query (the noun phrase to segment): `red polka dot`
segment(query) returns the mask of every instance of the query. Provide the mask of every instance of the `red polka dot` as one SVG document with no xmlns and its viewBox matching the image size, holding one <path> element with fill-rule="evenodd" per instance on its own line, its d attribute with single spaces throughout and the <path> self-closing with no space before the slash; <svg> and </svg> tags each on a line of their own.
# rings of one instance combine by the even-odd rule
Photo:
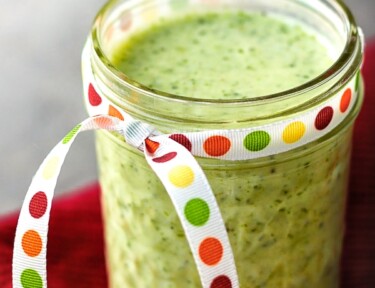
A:
<svg viewBox="0 0 375 288">
<path fill-rule="evenodd" d="M 158 157 L 151 160 L 157 163 L 164 163 L 169 161 L 173 159 L 177 156 L 177 153 L 175 152 L 172 152 L 168 153 L 160 157 Z"/>
<path fill-rule="evenodd" d="M 31 216 L 37 219 L 41 218 L 45 213 L 47 208 L 48 203 L 46 194 L 43 192 L 39 191 L 33 196 L 29 204 L 29 212 Z"/>
<path fill-rule="evenodd" d="M 185 135 L 181 134 L 174 134 L 169 137 L 169 138 L 177 142 L 182 145 L 189 151 L 193 150 L 192 149 L 192 144 L 191 142 Z"/>
<path fill-rule="evenodd" d="M 352 91 L 349 87 L 344 93 L 342 96 L 340 104 L 340 110 L 342 113 L 346 112 L 350 104 L 352 96 Z"/>
<path fill-rule="evenodd" d="M 211 238 L 207 238 L 202 241 L 199 247 L 199 255 L 203 263 L 210 266 L 215 265 L 221 261 L 223 254 L 223 248 L 221 243 L 218 239 L 210 237 Z"/>
<path fill-rule="evenodd" d="M 224 275 L 219 275 L 221 276 L 216 277 L 212 282 L 210 286 L 210 288 L 232 288 L 232 284 L 230 278 Z"/>
<path fill-rule="evenodd" d="M 211 156 L 222 156 L 226 154 L 229 150 L 231 146 L 231 141 L 227 138 L 223 136 L 210 136 L 204 143 L 204 149 L 207 154 Z"/>
<path fill-rule="evenodd" d="M 89 103 L 93 106 L 97 106 L 101 104 L 102 103 L 102 99 L 98 93 L 96 91 L 92 84 L 90 82 L 88 93 L 89 99 Z"/>
<path fill-rule="evenodd" d="M 332 120 L 334 112 L 333 108 L 329 106 L 328 106 L 324 108 L 318 113 L 318 114 L 315 120 L 315 125 L 316 129 L 320 130 L 324 130 L 330 123 Z"/>
</svg>

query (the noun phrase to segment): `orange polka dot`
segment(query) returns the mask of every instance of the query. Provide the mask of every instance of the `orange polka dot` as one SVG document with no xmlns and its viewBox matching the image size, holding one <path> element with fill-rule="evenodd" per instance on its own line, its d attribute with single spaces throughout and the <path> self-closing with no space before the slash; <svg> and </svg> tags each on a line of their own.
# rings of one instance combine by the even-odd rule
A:
<svg viewBox="0 0 375 288">
<path fill-rule="evenodd" d="M 342 113 L 346 112 L 350 104 L 352 96 L 352 91 L 349 87 L 344 93 L 341 99 L 340 104 L 340 110 Z"/>
<path fill-rule="evenodd" d="M 115 117 L 123 121 L 124 121 L 124 117 L 123 116 L 116 108 L 111 105 L 110 104 L 108 114 L 111 116 Z"/>
<path fill-rule="evenodd" d="M 223 136 L 210 136 L 204 143 L 204 147 L 203 147 L 206 153 L 211 156 L 222 156 L 226 154 L 229 150 L 231 146 L 231 141 L 227 138 Z"/>
<path fill-rule="evenodd" d="M 36 231 L 32 230 L 29 230 L 23 235 L 22 240 L 22 247 L 24 251 L 27 255 L 31 257 L 35 257 L 39 255 L 42 249 L 42 240 L 40 236 Z"/>
<path fill-rule="evenodd" d="M 221 261 L 223 254 L 223 248 L 221 243 L 218 239 L 210 237 L 202 241 L 199 247 L 199 255 L 201 259 L 205 264 L 210 266 L 215 265 Z"/>
<path fill-rule="evenodd" d="M 113 125 L 113 121 L 107 117 L 103 116 L 99 116 L 99 117 L 94 118 L 95 124 L 100 128 L 105 128 Z"/>
<path fill-rule="evenodd" d="M 153 141 L 148 138 L 145 141 L 145 145 L 148 152 L 152 154 L 154 154 L 159 147 L 160 145 L 161 144 L 155 141 Z"/>
</svg>

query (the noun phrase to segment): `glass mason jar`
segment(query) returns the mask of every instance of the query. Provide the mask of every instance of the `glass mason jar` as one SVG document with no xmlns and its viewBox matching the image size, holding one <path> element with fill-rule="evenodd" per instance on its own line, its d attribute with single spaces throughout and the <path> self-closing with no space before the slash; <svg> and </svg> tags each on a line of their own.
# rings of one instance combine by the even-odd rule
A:
<svg viewBox="0 0 375 288">
<path fill-rule="evenodd" d="M 348 180 L 353 122 L 360 109 L 363 91 L 359 70 L 362 62 L 363 47 L 357 26 L 351 14 L 341 1 L 327 0 L 311 0 L 197 1 L 175 0 L 143 1 L 126 0 L 109 2 L 98 14 L 91 33 L 91 64 L 95 79 L 102 95 L 135 118 L 153 125 L 163 133 L 251 127 L 275 122 L 291 116 L 307 112 L 343 90 L 344 86 L 353 78 L 357 79 L 355 90 L 359 95 L 353 109 L 340 125 L 320 139 L 290 151 L 253 160 L 235 161 L 198 158 L 217 199 L 227 230 L 239 275 L 240 287 L 334 288 L 339 286 L 339 266 L 344 230 L 344 219 Z M 303 23 L 323 37 L 337 59 L 329 69 L 316 78 L 301 86 L 276 94 L 242 100 L 208 100 L 177 96 L 150 89 L 129 78 L 112 65 L 110 59 L 116 44 L 142 25 L 151 23 L 160 17 L 181 13 L 216 9 L 240 9 L 246 11 L 263 11 L 275 13 Z M 181 225 L 166 191 L 147 163 L 142 153 L 129 145 L 115 133 L 98 132 L 96 138 L 105 230 L 106 253 L 110 287 L 171 287 L 187 288 L 200 287 L 200 280 Z"/>
</svg>

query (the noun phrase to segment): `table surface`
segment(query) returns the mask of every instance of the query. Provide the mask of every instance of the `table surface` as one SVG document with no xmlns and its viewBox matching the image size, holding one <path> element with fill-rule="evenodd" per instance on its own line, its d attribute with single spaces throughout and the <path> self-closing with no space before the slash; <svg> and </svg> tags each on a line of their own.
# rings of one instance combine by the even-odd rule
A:
<svg viewBox="0 0 375 288">
<path fill-rule="evenodd" d="M 0 0 L 0 54 L 2 58 L 0 69 L 0 85 L 2 92 L 0 103 L 2 110 L 0 117 L 0 214 L 10 211 L 20 206 L 31 179 L 42 160 L 53 146 L 78 122 L 86 117 L 82 102 L 80 59 L 81 50 L 95 14 L 106 1 L 102 0 L 76 0 L 53 1 L 46 0 L 30 1 L 24 0 L 14 1 Z M 67 160 L 58 183 L 57 191 L 68 191 L 97 177 L 94 146 L 92 133 L 86 133 L 79 137 Z M 368 38 L 375 36 L 375 0 L 345 0 Z"/>
</svg>

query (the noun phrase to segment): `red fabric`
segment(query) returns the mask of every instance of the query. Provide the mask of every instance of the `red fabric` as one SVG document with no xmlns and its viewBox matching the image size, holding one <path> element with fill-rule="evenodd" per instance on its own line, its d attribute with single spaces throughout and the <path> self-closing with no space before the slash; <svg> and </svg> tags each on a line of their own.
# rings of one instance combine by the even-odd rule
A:
<svg viewBox="0 0 375 288">
<path fill-rule="evenodd" d="M 365 80 L 365 98 L 363 108 L 356 122 L 354 133 L 354 140 L 350 184 L 350 190 L 347 211 L 347 227 L 342 265 L 342 287 L 349 288 L 371 288 L 375 287 L 375 115 L 374 111 L 375 105 L 375 41 L 371 41 L 366 50 L 365 57 L 365 63 L 363 72 Z"/>
<path fill-rule="evenodd" d="M 367 47 L 364 71 L 366 86 L 366 95 L 363 109 L 356 124 L 350 187 L 347 218 L 347 232 L 345 240 L 342 270 L 342 288 L 370 288 L 375 287 L 375 128 L 375 66 L 375 41 Z M 103 248 L 102 225 L 99 200 L 100 189 L 97 184 L 92 184 L 55 201 L 52 209 L 48 249 L 48 280 L 50 288 L 83 287 L 102 288 L 107 286 Z M 0 288 L 11 288 L 11 262 L 13 242 L 18 213 L 0 219 Z"/>
<path fill-rule="evenodd" d="M 48 287 L 53 288 L 73 288 L 77 287 L 88 288 L 103 288 L 107 286 L 103 248 L 102 222 L 99 199 L 100 189 L 98 184 L 94 183 L 76 191 L 67 196 L 61 198 L 54 201 L 51 212 L 50 228 L 49 232 L 47 260 L 48 270 Z M 11 288 L 11 270 L 13 243 L 15 229 L 18 217 L 18 213 L 0 220 L 0 288 Z"/>
</svg>

